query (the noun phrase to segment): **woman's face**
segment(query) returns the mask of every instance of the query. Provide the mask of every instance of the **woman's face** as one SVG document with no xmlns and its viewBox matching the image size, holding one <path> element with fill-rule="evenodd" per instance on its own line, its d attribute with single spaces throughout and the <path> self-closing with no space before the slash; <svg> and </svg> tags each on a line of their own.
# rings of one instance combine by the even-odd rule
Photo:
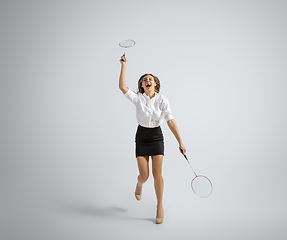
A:
<svg viewBox="0 0 287 240">
<path fill-rule="evenodd" d="M 149 92 L 150 91 L 154 92 L 155 90 L 156 83 L 153 77 L 154 76 L 148 75 L 147 75 L 143 78 L 142 85 L 142 86 L 145 92 Z"/>
</svg>

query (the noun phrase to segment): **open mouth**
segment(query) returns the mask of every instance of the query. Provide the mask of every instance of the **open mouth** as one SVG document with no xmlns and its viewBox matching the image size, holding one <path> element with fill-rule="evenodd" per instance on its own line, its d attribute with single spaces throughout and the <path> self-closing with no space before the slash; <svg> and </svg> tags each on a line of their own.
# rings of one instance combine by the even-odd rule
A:
<svg viewBox="0 0 287 240">
<path fill-rule="evenodd" d="M 151 84 L 149 84 L 145 86 L 147 87 L 145 88 L 150 88 L 151 86 Z"/>
</svg>

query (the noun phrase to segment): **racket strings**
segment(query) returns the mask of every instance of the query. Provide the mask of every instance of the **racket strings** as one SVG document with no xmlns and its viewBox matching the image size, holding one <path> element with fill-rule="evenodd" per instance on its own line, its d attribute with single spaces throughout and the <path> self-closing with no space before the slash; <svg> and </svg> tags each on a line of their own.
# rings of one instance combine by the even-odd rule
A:
<svg viewBox="0 0 287 240">
<path fill-rule="evenodd" d="M 128 48 L 134 46 L 136 42 L 134 40 L 128 39 L 130 40 L 126 40 L 124 41 L 119 43 L 119 46 L 124 48 Z"/>
</svg>

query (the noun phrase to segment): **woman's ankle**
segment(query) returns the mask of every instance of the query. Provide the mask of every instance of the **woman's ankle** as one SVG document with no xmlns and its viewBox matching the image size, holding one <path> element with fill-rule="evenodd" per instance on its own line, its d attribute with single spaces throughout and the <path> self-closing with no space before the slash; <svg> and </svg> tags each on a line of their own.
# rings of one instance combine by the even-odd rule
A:
<svg viewBox="0 0 287 240">
<path fill-rule="evenodd" d="M 163 204 L 162 203 L 158 203 L 157 206 L 158 209 L 163 208 Z"/>
</svg>

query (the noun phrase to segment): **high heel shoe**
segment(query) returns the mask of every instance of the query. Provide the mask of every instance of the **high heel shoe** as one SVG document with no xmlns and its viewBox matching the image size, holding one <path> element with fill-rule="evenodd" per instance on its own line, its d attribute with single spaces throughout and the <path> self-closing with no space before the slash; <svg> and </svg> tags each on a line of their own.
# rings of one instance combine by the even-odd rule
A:
<svg viewBox="0 0 287 240">
<path fill-rule="evenodd" d="M 141 200 L 142 190 L 141 188 L 140 193 L 141 194 L 137 194 L 136 191 L 138 187 L 138 183 L 136 186 L 135 195 L 136 198 L 139 202 Z"/>
<path fill-rule="evenodd" d="M 163 217 L 157 217 L 156 218 L 156 224 L 160 224 L 163 223 Z M 161 211 L 163 211 L 163 215 L 164 217 L 164 210 Z"/>
</svg>

